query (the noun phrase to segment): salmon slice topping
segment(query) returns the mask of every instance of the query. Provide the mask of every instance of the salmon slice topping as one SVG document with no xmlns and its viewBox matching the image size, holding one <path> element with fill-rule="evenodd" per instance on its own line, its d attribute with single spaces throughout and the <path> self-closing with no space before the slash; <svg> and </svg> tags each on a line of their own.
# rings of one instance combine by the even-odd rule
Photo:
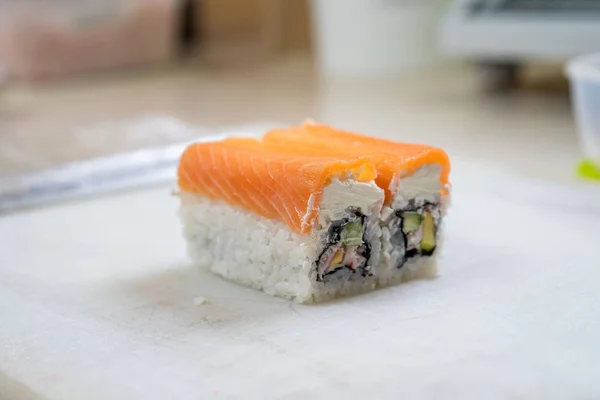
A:
<svg viewBox="0 0 600 400">
<path fill-rule="evenodd" d="M 334 178 L 345 180 L 350 179 L 360 182 L 373 181 L 377 175 L 376 169 L 371 159 L 365 156 L 341 157 L 334 155 L 327 155 L 323 152 L 309 152 L 292 144 L 278 143 L 267 143 L 259 139 L 247 138 L 230 138 L 218 142 L 198 143 L 188 146 L 181 157 L 178 172 L 178 184 L 182 191 L 200 194 L 216 200 L 222 200 L 270 219 L 279 219 L 298 232 L 307 233 L 311 231 L 318 214 L 323 188 Z"/>
<path fill-rule="evenodd" d="M 312 229 L 317 216 L 324 187 L 334 178 L 364 182 L 375 181 L 377 185 L 385 191 L 386 203 L 390 203 L 398 188 L 398 181 L 425 166 L 436 165 L 441 168 L 440 181 L 442 194 L 448 194 L 450 166 L 449 156 L 442 149 L 426 145 L 394 142 L 338 129 L 327 125 L 312 123 L 306 123 L 300 126 L 283 129 L 275 129 L 266 133 L 262 139 L 250 138 L 231 138 L 216 142 L 191 144 L 181 157 L 178 173 L 179 186 L 183 191 L 200 194 L 239 206 L 267 218 L 279 219 L 296 231 L 306 233 Z"/>
<path fill-rule="evenodd" d="M 441 167 L 440 181 L 443 195 L 448 193 L 450 166 L 450 161 L 446 152 L 439 148 L 421 144 L 402 143 L 368 136 L 338 129 L 327 125 L 314 123 L 305 123 L 300 126 L 283 129 L 274 129 L 265 134 L 263 140 L 267 143 L 289 146 L 295 146 L 297 150 L 315 154 L 326 154 L 343 158 L 347 157 L 366 156 L 375 163 L 377 170 L 376 184 L 386 192 L 386 202 L 390 202 L 397 189 L 397 181 L 405 176 L 410 175 L 423 166 L 434 165 Z"/>
</svg>

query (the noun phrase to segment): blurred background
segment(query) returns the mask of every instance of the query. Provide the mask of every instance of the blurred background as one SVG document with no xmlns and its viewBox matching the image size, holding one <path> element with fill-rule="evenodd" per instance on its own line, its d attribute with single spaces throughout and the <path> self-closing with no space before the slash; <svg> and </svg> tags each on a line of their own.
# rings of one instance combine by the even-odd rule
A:
<svg viewBox="0 0 600 400">
<path fill-rule="evenodd" d="M 584 156 L 572 110 L 570 85 L 563 69 L 571 57 L 600 51 L 600 0 L 104 0 L 0 0 L 0 179 L 44 170 L 76 161 L 192 140 L 199 136 L 249 124 L 298 124 L 306 117 L 372 135 L 442 146 L 454 157 L 471 159 L 532 176 L 561 180 L 574 180 L 574 165 Z"/>
</svg>

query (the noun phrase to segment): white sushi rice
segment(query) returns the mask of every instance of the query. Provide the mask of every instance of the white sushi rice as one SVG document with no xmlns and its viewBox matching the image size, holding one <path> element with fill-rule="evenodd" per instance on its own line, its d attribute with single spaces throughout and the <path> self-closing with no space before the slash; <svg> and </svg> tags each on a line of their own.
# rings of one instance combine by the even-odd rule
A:
<svg viewBox="0 0 600 400">
<path fill-rule="evenodd" d="M 357 186 L 339 185 L 325 190 L 318 220 L 324 223 L 340 217 L 339 210 L 358 201 L 364 210 L 368 210 L 367 235 L 371 245 L 371 260 L 373 276 L 364 277 L 360 274 L 344 270 L 335 273 L 325 282 L 317 282 L 315 261 L 322 252 L 327 226 L 317 227 L 308 235 L 295 232 L 282 222 L 265 218 L 244 209 L 194 194 L 181 193 L 180 215 L 190 258 L 199 266 L 232 281 L 261 290 L 271 295 L 293 300 L 300 303 L 319 302 L 340 296 L 356 294 L 414 279 L 432 278 L 437 275 L 436 261 L 441 245 L 441 232 L 438 236 L 438 247 L 434 255 L 427 257 L 418 257 L 408 260 L 401 269 L 391 268 L 390 255 L 389 232 L 381 228 L 381 217 L 391 212 L 388 206 L 382 208 L 383 191 L 375 186 L 376 190 L 364 190 L 359 200 L 347 194 L 357 190 Z M 407 182 L 403 192 L 404 180 L 400 181 L 396 200 L 401 201 L 401 196 L 414 195 L 414 188 L 422 185 L 419 180 L 424 179 L 431 182 L 431 175 L 439 177 L 439 171 L 428 171 L 432 174 L 416 175 L 420 179 Z"/>
</svg>

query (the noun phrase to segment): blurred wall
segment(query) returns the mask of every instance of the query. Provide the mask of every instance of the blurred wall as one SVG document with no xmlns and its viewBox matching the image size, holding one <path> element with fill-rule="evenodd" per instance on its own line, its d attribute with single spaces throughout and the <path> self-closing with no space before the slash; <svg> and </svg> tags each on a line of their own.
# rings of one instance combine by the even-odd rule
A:
<svg viewBox="0 0 600 400">
<path fill-rule="evenodd" d="M 211 56 L 227 54 L 234 57 L 248 55 L 258 57 L 285 51 L 311 51 L 310 17 L 309 0 L 196 0 L 196 21 L 201 39 L 198 45 L 201 50 L 210 57 Z"/>
</svg>

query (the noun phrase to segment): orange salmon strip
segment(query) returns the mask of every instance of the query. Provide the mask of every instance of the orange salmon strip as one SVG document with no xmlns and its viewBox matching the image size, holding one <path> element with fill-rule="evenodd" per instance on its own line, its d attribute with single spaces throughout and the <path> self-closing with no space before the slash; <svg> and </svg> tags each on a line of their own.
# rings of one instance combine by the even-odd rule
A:
<svg viewBox="0 0 600 400">
<path fill-rule="evenodd" d="M 352 132 L 340 130 L 327 125 L 312 123 L 306 123 L 301 126 L 283 129 L 275 129 L 266 133 L 262 139 L 267 143 L 294 146 L 299 150 L 307 152 L 315 152 L 343 157 L 367 156 L 376 164 L 377 172 L 376 184 L 386 192 L 386 202 L 390 202 L 395 192 L 394 183 L 400 178 L 413 173 L 419 168 L 427 165 L 436 164 L 441 167 L 440 182 L 443 188 L 442 194 L 448 194 L 447 187 L 449 183 L 450 161 L 446 152 L 442 149 L 426 145 L 402 143 L 367 136 Z"/>
<path fill-rule="evenodd" d="M 198 143 L 188 146 L 181 157 L 178 169 L 178 184 L 182 191 L 204 195 L 212 199 L 225 201 L 230 204 L 242 207 L 270 219 L 279 219 L 298 232 L 307 233 L 311 230 L 318 213 L 323 188 L 333 178 L 345 179 L 350 177 L 360 183 L 375 180 L 377 173 L 374 165 L 368 157 L 360 156 L 343 158 L 318 152 L 307 152 L 291 144 L 266 143 L 260 140 L 251 138 L 230 138 L 218 142 Z"/>
</svg>

